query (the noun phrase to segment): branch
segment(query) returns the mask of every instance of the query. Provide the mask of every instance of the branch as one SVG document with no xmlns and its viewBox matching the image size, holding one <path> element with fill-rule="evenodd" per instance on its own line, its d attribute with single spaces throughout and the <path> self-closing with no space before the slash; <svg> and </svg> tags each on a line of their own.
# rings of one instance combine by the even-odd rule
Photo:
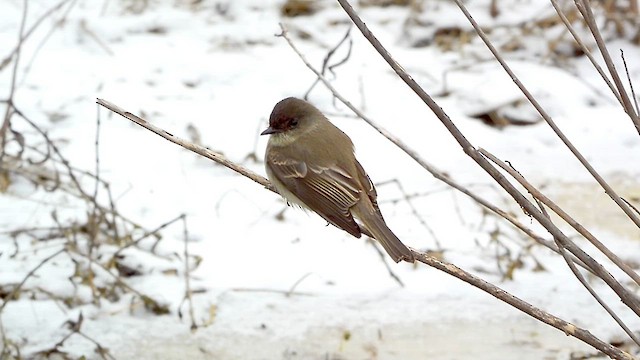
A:
<svg viewBox="0 0 640 360">
<path fill-rule="evenodd" d="M 465 153 L 470 157 L 502 187 L 507 191 L 525 211 L 533 217 L 553 235 L 555 240 L 595 271 L 632 311 L 640 316 L 640 305 L 635 297 L 598 263 L 590 256 L 581 249 L 570 242 L 566 235 L 558 228 L 502 175 L 499 170 L 480 154 L 478 150 L 472 145 L 455 125 L 444 111 L 413 79 L 392 57 L 367 27 L 351 6 L 346 0 L 337 0 L 347 14 L 365 37 L 409 88 L 411 88 L 439 119 L 460 145 Z M 521 86 L 522 93 L 529 94 L 507 66 L 463 5 L 459 0 L 455 0 L 458 5 L 479 34 L 516 83 Z M 601 186 L 609 188 L 607 183 L 602 180 Z M 538 105 L 534 98 L 528 97 L 533 104 Z M 632 212 L 629 217 L 640 221 Z M 557 135 L 566 139 L 562 133 L 558 131 Z M 557 128 L 553 122 L 548 121 L 552 127 Z M 541 114 L 546 115 L 545 111 L 540 108 Z M 593 177 L 600 178 L 596 172 Z M 612 347 L 607 344 L 607 347 L 610 351 Z M 573 153 L 579 157 L 579 152 Z M 628 209 L 625 203 L 623 209 Z M 585 166 L 591 167 L 587 162 Z M 567 145 L 572 144 L 567 141 Z"/>
<path fill-rule="evenodd" d="M 512 306 L 536 319 L 562 331 L 567 335 L 579 339 L 604 353 L 612 358 L 630 360 L 635 359 L 631 355 L 597 338 L 588 331 L 539 309 L 501 289 L 475 276 L 468 273 L 452 264 L 443 262 L 433 257 L 428 256 L 424 254 L 413 252 L 416 260 L 453 276 L 464 281 L 469 284 L 484 291 L 498 299 Z"/>
<path fill-rule="evenodd" d="M 592 65 L 596 70 L 609 88 L 622 107 L 624 105 L 619 93 L 606 75 L 603 69 L 597 62 L 590 50 L 582 40 L 573 27 L 569 19 L 565 16 L 556 0 L 550 0 L 554 8 L 567 29 L 569 31 L 580 48 L 590 61 Z"/>
<path fill-rule="evenodd" d="M 592 244 L 632 279 L 638 285 L 640 285 L 640 276 L 627 264 L 601 242 L 589 231 L 585 228 L 549 198 L 543 194 L 522 176 L 520 173 L 509 166 L 485 149 L 478 149 L 482 154 L 506 171 L 517 181 L 536 199 L 548 207 L 568 224 L 572 227 Z"/>
<path fill-rule="evenodd" d="M 524 210 L 528 214 L 534 218 L 558 240 L 562 242 L 563 246 L 594 271 L 620 298 L 627 306 L 640 316 L 640 304 L 632 294 L 624 287 L 605 269 L 590 256 L 570 241 L 566 235 L 507 180 L 505 176 L 482 155 L 466 138 L 440 106 L 420 86 L 392 57 L 367 27 L 351 6 L 346 0 L 338 0 L 343 9 L 366 38 L 396 73 L 419 97 L 431 110 L 443 124 L 462 148 L 465 153 L 470 157 L 498 183 Z M 465 13 L 473 23 L 477 26 L 465 8 Z M 459 0 L 455 0 L 459 6 L 463 7 Z M 482 31 L 478 26 L 477 31 Z M 514 81 L 518 80 L 513 75 Z M 490 42 L 491 48 L 495 51 Z"/>
<path fill-rule="evenodd" d="M 277 194 L 277 192 L 269 180 L 247 168 L 228 160 L 225 156 L 209 149 L 182 139 L 162 129 L 151 124 L 145 120 L 105 100 L 98 98 L 96 103 L 122 116 L 168 140 L 187 149 L 216 162 L 250 179 Z"/>
<path fill-rule="evenodd" d="M 507 172 L 523 186 L 535 199 L 538 203 L 545 216 L 549 217 L 544 207 L 546 205 L 572 227 L 591 242 L 596 248 L 602 252 L 614 263 L 632 278 L 640 286 L 640 281 L 637 274 L 615 254 L 613 253 L 592 234 L 565 212 L 556 204 L 548 198 L 530 183 L 516 170 L 511 166 L 502 161 L 486 150 L 480 148 L 480 152 Z M 640 346 L 640 340 L 626 325 L 609 306 L 605 303 L 588 283 L 576 267 L 572 258 L 559 241 L 556 241 L 560 252 L 571 271 L 578 280 L 596 300 L 610 315 L 636 344 Z"/>
<path fill-rule="evenodd" d="M 465 271 L 450 263 L 445 262 L 423 253 L 411 250 L 418 261 L 447 273 L 463 281 L 484 291 L 529 315 L 550 325 L 562 331 L 566 334 L 573 336 L 611 356 L 620 359 L 633 359 L 630 355 L 600 340 L 587 331 L 535 307 L 500 288 L 477 277 Z M 268 180 L 212 151 L 181 139 L 160 128 L 152 125 L 143 119 L 102 99 L 97 99 L 97 103 L 172 142 L 223 165 L 236 172 L 255 181 L 269 190 L 276 192 Z"/>
<path fill-rule="evenodd" d="M 14 288 L 11 293 L 4 297 L 5 301 L 0 306 L 0 315 L 8 303 L 15 298 L 17 294 L 21 291 L 22 287 L 26 282 L 29 278 L 33 276 L 35 272 L 48 262 L 54 258 L 62 253 L 67 251 L 67 247 L 64 247 L 45 258 L 35 267 L 28 272 L 20 283 L 16 286 Z"/>
<path fill-rule="evenodd" d="M 13 113 L 13 98 L 15 93 L 17 76 L 21 51 L 24 39 L 24 31 L 27 18 L 28 6 L 28 1 L 24 0 L 23 12 L 19 32 L 19 40 L 14 55 L 14 64 L 12 72 L 9 93 L 7 101 L 7 105 L 3 122 L 0 128 L 0 165 L 2 164 L 5 152 L 7 133 L 11 126 L 11 117 Z"/>
<path fill-rule="evenodd" d="M 277 35 L 284 38 L 292 49 L 325 86 L 332 92 L 333 96 L 339 100 L 360 118 L 386 138 L 400 149 L 435 178 L 466 195 L 479 204 L 499 216 L 503 218 L 522 231 L 535 241 L 555 252 L 559 251 L 557 247 L 551 242 L 534 233 L 531 229 L 527 227 L 516 219 L 513 215 L 499 208 L 491 203 L 487 200 L 479 196 L 456 181 L 420 156 L 417 152 L 412 149 L 395 136 L 379 125 L 353 105 L 335 89 L 331 83 L 316 69 L 309 62 L 303 54 L 298 50 L 289 37 L 286 27 L 281 23 L 282 34 Z"/>
<path fill-rule="evenodd" d="M 487 47 L 491 52 L 516 85 L 560 139 L 571 152 L 606 192 L 609 197 L 613 200 L 638 227 L 640 227 L 640 219 L 620 197 L 615 191 L 600 175 L 564 134 L 559 128 L 549 115 L 522 83 L 505 61 L 490 41 L 487 36 L 481 28 L 475 21 L 464 5 L 461 0 L 454 0 L 478 34 Z M 625 88 L 618 86 L 624 105 L 629 101 L 624 100 L 625 96 L 622 92 Z M 617 73 L 613 72 L 611 76 L 614 76 L 614 82 L 617 77 Z M 625 106 L 627 113 L 631 116 L 633 115 L 627 111 Z M 640 133 L 640 128 L 637 129 Z"/>
<path fill-rule="evenodd" d="M 584 0 L 575 0 L 576 6 L 582 15 L 594 38 L 611 76 L 621 97 L 623 108 L 632 121 L 638 133 L 640 134 L 640 120 L 629 98 L 629 96 L 610 56 L 596 22 L 589 2 Z"/>
</svg>

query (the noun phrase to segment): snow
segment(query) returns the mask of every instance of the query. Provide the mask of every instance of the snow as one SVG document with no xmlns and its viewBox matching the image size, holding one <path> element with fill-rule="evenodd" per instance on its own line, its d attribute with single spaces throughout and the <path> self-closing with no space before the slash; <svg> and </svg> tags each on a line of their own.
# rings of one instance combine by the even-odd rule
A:
<svg viewBox="0 0 640 360">
<path fill-rule="evenodd" d="M 92 291 L 76 272 L 76 265 L 93 268 L 98 286 L 114 280 L 103 269 L 84 258 L 63 253 L 44 265 L 25 284 L 19 299 L 8 302 L 0 315 L 6 336 L 21 346 L 22 355 L 49 349 L 69 332 L 64 322 L 83 316 L 82 332 L 103 345 L 117 359 L 227 358 L 260 359 L 440 358 L 509 359 L 568 358 L 573 351 L 594 352 L 582 343 L 528 317 L 457 279 L 422 265 L 390 264 L 405 286 L 393 281 L 372 245 L 325 224 L 318 216 L 289 207 L 277 196 L 233 172 L 174 145 L 95 104 L 101 97 L 181 137 L 188 138 L 191 126 L 202 144 L 263 175 L 264 137 L 259 136 L 275 103 L 286 96 L 303 96 L 315 78 L 278 34 L 284 21 L 294 42 L 311 62 L 320 65 L 327 51 L 343 37 L 349 22 L 337 4 L 324 1 L 315 15 L 284 19 L 279 14 L 280 1 L 243 1 L 221 3 L 151 2 L 140 14 L 124 10 L 124 2 L 77 1 L 61 24 L 47 36 L 61 12 L 45 20 L 23 46 L 14 103 L 50 136 L 75 168 L 95 172 L 96 116 L 100 116 L 100 177 L 108 182 L 119 212 L 149 231 L 184 213 L 189 235 L 190 265 L 201 258 L 191 277 L 195 316 L 199 328 L 192 333 L 183 299 L 185 290 L 183 224 L 177 221 L 161 231 L 162 239 L 149 238 L 122 252 L 122 263 L 144 274 L 123 279 L 129 286 L 168 307 L 170 314 L 156 315 L 146 310 L 133 293 L 94 305 Z M 530 241 L 502 221 L 485 214 L 471 200 L 445 187 L 341 104 L 334 104 L 330 93 L 318 84 L 309 98 L 355 141 L 357 156 L 377 186 L 380 205 L 390 227 L 409 246 L 422 250 L 443 248 L 445 259 L 564 319 L 584 327 L 605 341 L 623 333 L 572 276 L 563 261 L 546 249 L 521 250 Z M 550 192 L 613 249 L 635 264 L 640 257 L 637 228 L 630 227 L 588 174 L 543 121 L 529 126 L 489 127 L 471 116 L 524 98 L 476 38 L 462 51 L 443 52 L 435 46 L 412 48 L 402 31 L 408 8 L 371 8 L 360 11 L 370 28 L 395 57 L 438 102 L 473 143 L 510 162 L 532 182 Z M 632 124 L 582 58 L 561 67 L 521 53 L 509 64 L 594 167 L 631 199 L 638 194 L 640 142 Z M 435 166 L 518 217 L 545 236 L 467 156 L 424 104 L 400 81 L 354 27 L 351 58 L 329 78 L 344 96 Z M 22 280 L 40 261 L 64 247 L 62 240 L 38 241 L 25 235 L 11 237 L 10 231 L 26 227 L 50 227 L 87 218 L 87 204 L 68 194 L 47 191 L 15 176 L 13 184 L 0 198 L 0 285 L 3 291 Z M 492 19 L 483 0 L 469 8 L 480 23 L 502 29 L 491 36 L 508 36 L 507 26 L 551 14 L 549 4 L 532 1 L 500 2 L 501 15 Z M 13 0 L 0 3 L 0 55 L 4 56 L 15 46 L 22 12 L 22 1 Z M 470 28 L 458 10 L 447 2 L 427 2 L 421 20 L 434 25 Z M 503 249 L 490 239 L 495 229 L 513 258 L 523 251 L 523 269 L 516 270 L 514 281 L 501 279 L 495 254 Z M 60 349 L 76 357 L 100 358 L 93 343 L 75 334 Z M 591 283 L 634 330 L 640 321 L 597 281 Z M 57 1 L 29 2 L 28 27 Z M 612 53 L 623 47 L 628 60 L 638 58 L 638 48 L 625 41 L 610 42 Z M 11 125 L 29 139 L 39 139 L 33 129 L 18 117 Z M 11 80 L 10 67 L 0 72 L 1 97 L 6 98 Z M 411 201 L 421 218 L 417 218 L 402 194 L 425 193 Z M 113 255 L 117 248 L 106 244 L 98 250 L 103 259 Z M 633 79 L 638 79 L 639 65 L 628 61 Z M 547 270 L 535 273 L 533 255 Z M 77 298 L 79 302 L 70 308 L 59 299 Z M 606 219 L 593 215 L 595 209 L 607 214 Z M 109 201 L 103 188 L 97 199 Z M 145 232 L 136 228 L 134 239 Z M 93 184 L 86 175 L 80 181 Z"/>
</svg>

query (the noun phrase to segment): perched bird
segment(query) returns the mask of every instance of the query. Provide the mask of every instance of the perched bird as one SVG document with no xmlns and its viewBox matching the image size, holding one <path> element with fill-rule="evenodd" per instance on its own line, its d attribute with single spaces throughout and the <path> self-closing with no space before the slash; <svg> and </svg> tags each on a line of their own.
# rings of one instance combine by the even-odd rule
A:
<svg viewBox="0 0 640 360">
<path fill-rule="evenodd" d="M 287 201 L 312 210 L 330 223 L 358 238 L 364 233 L 376 239 L 396 263 L 402 260 L 414 262 L 414 255 L 394 234 L 387 226 L 376 202 L 377 194 L 372 182 L 354 155 L 354 147 L 350 138 L 333 124 L 314 106 L 303 100 L 291 97 L 277 102 L 270 116 L 269 127 L 260 135 L 270 135 L 266 150 L 265 163 L 267 175 L 278 191 Z"/>
</svg>

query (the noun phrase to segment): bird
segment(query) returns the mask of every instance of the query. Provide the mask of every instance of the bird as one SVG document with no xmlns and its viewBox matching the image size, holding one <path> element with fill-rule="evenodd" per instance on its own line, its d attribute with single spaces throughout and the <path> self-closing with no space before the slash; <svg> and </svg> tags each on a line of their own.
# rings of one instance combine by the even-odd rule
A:
<svg viewBox="0 0 640 360">
<path fill-rule="evenodd" d="M 377 193 L 372 182 L 355 155 L 353 143 L 347 135 L 329 121 L 321 111 L 307 101 L 293 97 L 289 97 L 277 102 L 270 115 L 268 128 L 260 134 L 269 136 L 265 156 L 265 167 L 268 178 L 279 193 L 287 202 L 315 212 L 329 223 L 358 238 L 363 234 L 371 236 L 380 243 L 391 258 L 397 263 L 401 261 L 414 262 L 415 258 L 411 250 L 400 241 L 387 225 L 377 203 Z"/>
</svg>

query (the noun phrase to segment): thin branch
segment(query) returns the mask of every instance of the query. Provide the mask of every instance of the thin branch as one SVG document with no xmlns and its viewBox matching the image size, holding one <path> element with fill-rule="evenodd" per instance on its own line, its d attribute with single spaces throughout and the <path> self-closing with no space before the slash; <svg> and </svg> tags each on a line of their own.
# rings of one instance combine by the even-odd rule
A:
<svg viewBox="0 0 640 360">
<path fill-rule="evenodd" d="M 632 204 L 630 202 L 623 198 L 623 199 L 628 205 L 629 206 L 637 213 L 640 215 L 640 210 L 637 208 Z"/>
<path fill-rule="evenodd" d="M 38 28 L 41 23 L 53 13 L 58 10 L 67 3 L 72 0 L 63 0 L 48 10 L 43 13 L 32 25 L 24 34 L 21 38 L 22 43 Z M 21 43 L 19 42 L 17 46 L 0 62 L 0 70 L 2 70 L 5 64 L 8 64 L 10 60 L 14 55 L 20 49 Z"/>
<path fill-rule="evenodd" d="M 578 45 L 579 45 L 582 51 L 587 57 L 590 61 L 592 65 L 596 70 L 609 88 L 622 107 L 623 103 L 619 93 L 613 84 L 607 76 L 601 66 L 597 62 L 593 54 L 590 50 L 585 44 L 577 33 L 573 27 L 571 23 L 564 14 L 562 10 L 556 0 L 550 0 L 561 20 L 569 31 Z"/>
<path fill-rule="evenodd" d="M 638 103 L 638 99 L 636 96 L 634 87 L 633 82 L 630 75 L 625 56 L 624 55 L 624 51 L 620 48 L 620 53 L 623 63 L 627 80 L 628 81 L 631 92 L 631 96 L 634 102 L 636 114 L 640 112 L 640 109 Z"/>
<path fill-rule="evenodd" d="M 20 283 L 14 287 L 11 293 L 4 297 L 5 301 L 0 306 L 0 315 L 8 303 L 12 300 L 21 289 L 29 278 L 34 275 L 35 272 L 48 262 L 62 253 L 67 251 L 67 247 L 64 247 L 59 250 L 45 258 L 35 267 L 28 272 Z"/>
<path fill-rule="evenodd" d="M 611 76 L 617 88 L 622 100 L 623 108 L 632 121 L 638 133 L 640 134 L 640 119 L 635 111 L 627 93 L 623 83 L 618 74 L 611 57 L 608 51 L 604 40 L 599 30 L 592 11 L 589 1 L 581 0 L 575 0 L 576 5 L 586 22 L 594 38 Z M 636 223 L 639 227 L 640 227 L 640 224 Z"/>
<path fill-rule="evenodd" d="M 158 234 L 161 230 L 174 223 L 180 220 L 184 215 L 182 214 L 175 218 L 164 223 L 159 226 L 153 230 L 147 231 L 138 238 L 130 242 L 119 247 L 117 251 L 115 251 L 110 260 L 110 262 L 114 262 L 120 255 L 123 251 L 130 247 L 139 245 L 143 240 L 153 235 L 160 236 L 156 234 Z"/>
<path fill-rule="evenodd" d="M 393 184 L 397 186 L 402 195 L 402 200 L 404 200 L 414 216 L 418 221 L 427 231 L 433 238 L 435 244 L 437 249 L 441 251 L 442 247 L 435 232 L 429 224 L 424 219 L 420 214 L 418 210 L 414 205 L 412 200 L 405 190 L 401 183 L 396 177 L 387 181 L 381 183 L 377 183 L 376 186 L 387 184 Z M 457 202 L 454 203 L 457 205 Z"/>
<path fill-rule="evenodd" d="M 27 73 L 31 68 L 41 50 L 43 49 L 45 44 L 46 44 L 57 29 L 63 26 L 69 14 L 74 7 L 78 0 L 71 0 L 69 5 L 64 11 L 60 18 L 56 19 L 51 27 L 47 32 L 40 40 L 38 44 L 32 54 L 29 61 L 25 67 L 25 73 Z M 25 82 L 26 76 L 22 78 L 22 82 Z"/>
<path fill-rule="evenodd" d="M 543 194 L 530 183 L 516 170 L 511 166 L 502 161 L 489 152 L 483 149 L 478 149 L 481 153 L 506 171 L 524 187 L 535 199 L 544 215 L 551 220 L 544 207 L 547 206 L 582 235 L 589 240 L 592 244 L 640 285 L 638 275 L 626 264 L 614 254 L 592 234 L 573 219 L 556 204 Z M 586 281 L 580 272 L 576 267 L 573 260 L 567 252 L 560 241 L 555 241 L 558 247 L 562 256 L 572 272 L 578 280 L 629 336 L 634 342 L 640 346 L 640 341 L 626 325 L 608 305 L 603 301 Z"/>
<path fill-rule="evenodd" d="M 413 252 L 416 260 L 453 276 L 471 285 L 484 291 L 498 299 L 512 306 L 534 318 L 564 332 L 567 336 L 572 336 L 579 339 L 604 353 L 612 358 L 630 360 L 635 358 L 627 353 L 599 339 L 586 330 L 578 327 L 568 322 L 543 311 L 535 307 L 513 295 L 473 275 L 468 273 L 452 264 L 441 261 L 433 257 L 417 252 Z"/>
<path fill-rule="evenodd" d="M 183 224 L 184 250 L 184 267 L 185 275 L 184 273 L 185 281 L 185 299 L 187 299 L 188 307 L 188 312 L 190 319 L 191 324 L 189 328 L 193 331 L 197 329 L 197 326 L 195 320 L 190 279 L 189 253 L 188 249 L 188 245 L 189 241 L 187 224 L 186 219 L 186 215 L 182 213 L 181 217 Z"/>
<path fill-rule="evenodd" d="M 397 66 L 394 69 L 429 106 L 461 145 L 464 151 L 494 178 L 520 205 L 556 238 L 563 242 L 564 246 L 598 274 L 625 303 L 631 309 L 640 317 L 640 303 L 631 295 L 629 291 L 625 288 L 598 263 L 581 249 L 573 245 L 565 235 L 521 194 L 480 154 L 458 129 L 448 116 L 431 98 L 391 57 L 388 53 L 360 20 L 370 37 L 363 31 L 369 41 L 374 41 L 378 44 L 377 51 L 383 51 L 387 59 Z M 558 136 L 604 189 L 609 196 L 619 205 L 634 223 L 640 227 L 640 219 L 635 214 L 609 185 L 593 168 L 560 130 L 546 112 L 524 86 L 506 63 L 464 5 L 460 0 L 454 0 L 492 53 L 518 87 Z M 337 0 L 342 4 L 346 0 Z"/>
<path fill-rule="evenodd" d="M 328 52 L 323 61 L 322 68 L 322 74 L 324 75 L 327 69 L 333 73 L 334 68 L 343 64 L 349 59 L 351 53 L 352 45 L 352 40 L 350 39 L 350 35 L 351 27 L 349 27 L 347 31 L 341 40 L 332 48 Z M 347 54 L 343 59 L 339 61 L 335 64 L 329 66 L 328 63 L 331 58 L 335 53 L 348 38 L 349 40 L 349 46 Z M 307 99 L 308 96 L 319 81 L 318 77 L 310 87 L 305 94 L 303 98 Z"/>
<path fill-rule="evenodd" d="M 387 254 L 381 250 L 378 241 L 368 240 L 369 244 L 373 247 L 380 257 L 380 259 L 383 264 L 388 272 L 389 276 L 401 287 L 405 287 L 404 283 L 401 279 L 393 270 L 387 260 L 388 258 Z"/>
<path fill-rule="evenodd" d="M 105 108 L 122 116 L 168 140 L 187 149 L 216 162 L 248 178 L 270 190 L 277 193 L 272 184 L 265 178 L 249 169 L 231 161 L 221 154 L 213 151 L 209 149 L 182 139 L 162 129 L 151 124 L 145 120 L 103 99 L 97 99 L 97 103 Z"/>
<path fill-rule="evenodd" d="M 47 133 L 26 116 L 24 113 L 14 106 L 15 113 L 21 117 L 31 126 L 44 138 L 48 145 L 59 158 L 60 161 L 66 169 L 70 179 L 75 186 L 79 193 L 82 198 L 97 205 L 97 200 L 87 193 L 82 187 L 79 181 L 74 172 L 72 167 L 67 159 L 63 156 L 61 152 L 55 144 L 49 137 Z"/>
<path fill-rule="evenodd" d="M 95 107 L 97 108 L 96 121 L 96 128 L 94 145 L 95 153 L 95 186 L 92 198 L 97 198 L 100 185 L 101 181 L 100 174 L 100 158 L 99 154 L 100 144 L 100 131 L 101 123 L 99 107 Z"/>
<path fill-rule="evenodd" d="M 71 332 L 67 334 L 59 341 L 54 345 L 52 349 L 42 351 L 38 354 L 45 355 L 44 357 L 49 358 L 50 352 L 53 351 L 58 351 L 57 349 L 63 346 L 66 341 L 74 335 L 76 334 L 80 336 L 93 343 L 96 347 L 95 351 L 104 359 L 117 360 L 109 352 L 107 348 L 103 347 L 99 342 L 81 331 L 81 327 L 84 321 L 84 317 L 81 311 L 76 321 L 70 320 L 67 321 L 66 324 L 69 328 Z"/>
<path fill-rule="evenodd" d="M 596 261 L 581 249 L 570 242 L 566 235 L 550 221 L 522 194 L 510 183 L 502 173 L 485 158 L 478 151 L 466 138 L 444 111 L 392 57 L 367 27 L 351 6 L 346 0 L 337 0 L 365 37 L 385 60 L 396 73 L 419 97 L 433 112 L 460 145 L 465 153 L 470 157 L 498 183 L 527 213 L 533 217 L 557 239 L 563 242 L 563 246 L 596 272 L 630 309 L 640 316 L 640 304 L 635 297 Z M 482 31 L 471 17 L 459 0 L 454 0 L 462 8 L 470 21 L 472 21 L 478 32 Z"/>
<path fill-rule="evenodd" d="M 490 41 L 482 29 L 475 21 L 461 0 L 454 0 L 478 34 L 487 47 L 521 91 L 530 102 L 565 145 L 594 178 L 611 198 L 639 228 L 640 226 L 640 218 L 622 201 L 620 197 L 615 191 L 600 175 L 591 165 L 564 134 L 544 109 L 527 89 L 507 64 L 504 59 Z M 624 94 L 621 94 L 623 97 L 624 104 Z M 619 91 L 622 91 L 619 86 Z"/>
<path fill-rule="evenodd" d="M 98 181 L 104 186 L 109 198 L 109 203 L 108 207 L 100 208 L 104 213 L 112 215 L 112 222 L 114 225 L 114 237 L 117 244 L 120 240 L 119 231 L 115 225 L 117 218 L 132 225 L 136 228 L 142 228 L 144 227 L 120 214 L 116 208 L 109 184 L 102 179 L 97 179 L 95 174 L 88 171 L 76 168 L 70 164 L 63 158 L 59 159 L 50 155 L 54 143 L 44 132 L 32 122 L 26 119 L 36 130 L 43 135 L 47 144 L 47 152 L 45 153 L 37 148 L 26 145 L 28 149 L 43 155 L 44 160 L 36 162 L 28 160 L 31 165 L 39 165 L 50 159 L 55 164 L 60 164 L 72 172 L 89 177 Z M 10 165 L 7 167 L 0 167 L 0 169 L 7 169 L 21 175 L 28 175 L 32 181 L 37 182 L 42 179 L 54 182 L 54 189 L 47 189 L 47 191 L 52 191 L 58 188 L 62 188 L 65 192 L 85 200 L 90 197 L 80 189 L 77 194 L 72 190 L 79 186 L 74 183 L 74 187 L 68 187 L 60 178 L 58 171 L 51 173 L 38 167 L 30 166 L 30 167 L 5 161 L 4 166 Z M 61 153 L 55 153 L 60 157 Z M 18 114 L 24 117 L 19 111 Z"/>
<path fill-rule="evenodd" d="M 614 320 L 637 345 L 640 346 L 640 340 L 634 333 L 618 316 L 600 297 L 590 285 L 584 277 L 577 268 L 574 263 L 569 256 L 570 254 L 562 248 L 559 241 L 557 243 L 561 250 L 561 253 L 565 261 L 574 275 L 579 281 L 596 300 Z"/>
<path fill-rule="evenodd" d="M 537 200 L 538 200 L 548 207 L 568 224 L 572 227 L 600 251 L 632 279 L 636 284 L 640 285 L 640 276 L 627 264 L 601 242 L 589 231 L 585 228 L 555 203 L 543 194 L 522 176 L 519 172 L 514 170 L 513 167 L 506 164 L 488 151 L 482 148 L 478 150 L 490 160 L 506 171 L 517 181 Z"/>
<path fill-rule="evenodd" d="M 312 272 L 309 272 L 305 274 L 297 280 L 294 283 L 290 288 L 286 294 L 286 297 L 291 297 L 291 295 L 295 293 L 295 290 L 299 284 L 312 274 Z"/>
<path fill-rule="evenodd" d="M 7 132 L 11 126 L 11 117 L 14 111 L 13 104 L 13 98 L 15 93 L 17 76 L 21 51 L 24 38 L 23 36 L 28 12 L 28 0 L 24 0 L 23 10 L 19 33 L 19 41 L 15 51 L 13 68 L 12 72 L 8 98 L 7 101 L 7 105 L 2 126 L 0 128 L 0 165 L 2 165 L 5 152 Z"/>
</svg>

